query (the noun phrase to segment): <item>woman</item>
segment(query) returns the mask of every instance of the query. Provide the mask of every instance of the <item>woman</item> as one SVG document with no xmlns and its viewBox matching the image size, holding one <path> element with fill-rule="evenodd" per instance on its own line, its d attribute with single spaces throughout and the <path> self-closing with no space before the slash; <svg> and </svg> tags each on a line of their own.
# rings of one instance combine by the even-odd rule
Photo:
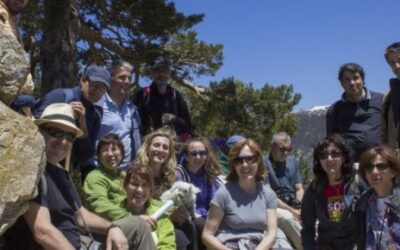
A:
<svg viewBox="0 0 400 250">
<path fill-rule="evenodd" d="M 87 205 L 94 212 L 102 217 L 112 221 L 134 215 L 140 215 L 146 221 L 150 228 L 156 232 L 156 243 L 157 249 L 176 249 L 174 228 L 167 216 L 161 217 L 157 222 L 151 219 L 145 214 L 150 214 L 158 210 L 162 203 L 156 200 L 150 199 L 150 195 L 153 184 L 153 176 L 151 170 L 145 168 L 141 165 L 133 165 L 126 175 L 117 168 L 123 159 L 124 151 L 123 143 L 117 135 L 111 133 L 102 138 L 98 143 L 97 152 L 100 164 L 98 168 L 89 173 L 84 184 L 84 193 Z"/>
<path fill-rule="evenodd" d="M 360 236 L 358 242 L 358 249 L 375 249 L 379 250 L 390 249 L 400 249 L 400 188 L 398 180 L 398 176 L 400 176 L 400 162 L 395 152 L 384 146 L 378 146 L 363 153 L 359 162 L 359 172 L 362 177 L 365 178 L 371 187 L 369 190 L 362 195 L 357 205 L 357 213 Z"/>
<path fill-rule="evenodd" d="M 111 133 L 102 138 L 99 142 L 97 148 L 97 154 L 99 161 L 99 167 L 89 173 L 84 183 L 83 190 L 87 206 L 93 212 L 100 216 L 109 220 L 113 220 L 121 218 L 126 214 L 120 210 L 120 205 L 123 200 L 127 198 L 122 184 L 124 179 L 124 174 L 118 167 L 124 157 L 124 147 L 118 135 Z"/>
<path fill-rule="evenodd" d="M 137 157 L 136 162 L 142 163 L 144 165 L 149 167 L 153 170 L 154 176 L 154 181 L 155 187 L 152 194 L 153 198 L 159 198 L 163 192 L 169 189 L 176 180 L 176 174 L 175 172 L 177 164 L 175 152 L 174 147 L 174 142 L 171 134 L 166 130 L 158 130 L 147 135 L 144 139 L 142 146 L 139 148 Z"/>
<path fill-rule="evenodd" d="M 143 164 L 153 170 L 155 187 L 152 193 L 152 198 L 159 199 L 162 193 L 169 189 L 176 180 L 176 168 L 177 164 L 173 141 L 171 133 L 167 130 L 160 129 L 147 135 L 144 139 L 142 146 L 139 148 L 138 155 L 136 162 Z M 178 248 L 197 249 L 197 242 L 195 229 L 193 224 L 189 219 L 189 213 L 184 206 L 180 206 L 173 211 L 170 215 L 170 218 L 176 229 L 176 235 Z"/>
<path fill-rule="evenodd" d="M 151 218 L 150 215 L 157 211 L 162 206 L 162 202 L 151 198 L 151 191 L 153 187 L 153 175 L 152 170 L 141 164 L 137 163 L 131 165 L 124 180 L 124 185 L 127 195 L 125 210 L 126 211 L 133 215 L 138 215 L 147 222 L 151 229 L 155 231 L 155 236 L 156 245 L 158 250 L 176 250 L 174 227 L 166 214 L 156 221 Z"/>
<path fill-rule="evenodd" d="M 210 144 L 206 138 L 192 138 L 185 144 L 183 149 L 184 159 L 182 165 L 178 165 L 177 174 L 177 179 L 183 181 L 191 183 L 198 187 L 202 191 L 196 195 L 196 211 L 201 217 L 197 218 L 193 221 L 196 227 L 198 239 L 201 239 L 201 235 L 204 227 L 205 219 L 207 217 L 209 204 L 215 193 L 216 189 L 216 184 L 215 180 L 217 176 L 221 174 L 219 167 L 218 162 Z M 206 247 L 199 241 L 198 247 L 200 250 Z"/>
<path fill-rule="evenodd" d="M 352 155 L 350 147 L 340 135 L 334 134 L 325 138 L 314 148 L 313 159 L 314 169 L 313 167 L 314 178 L 306 190 L 303 198 L 301 212 L 301 219 L 303 226 L 301 234 L 303 248 L 308 250 L 319 249 L 338 249 L 345 250 L 354 248 L 356 241 L 356 226 L 354 212 L 355 203 L 362 192 L 365 188 L 364 182 L 354 174 L 352 160 Z M 315 229 L 317 220 L 319 221 L 317 234 Z"/>
<path fill-rule="evenodd" d="M 262 182 L 265 176 L 261 152 L 257 144 L 252 139 L 245 139 L 236 143 L 229 152 L 229 162 L 230 172 L 227 177 L 227 183 L 218 189 L 211 203 L 203 233 L 203 243 L 212 249 L 270 249 L 274 244 L 277 233 L 277 217 L 276 213 L 277 201 L 276 195 L 271 189 L 266 187 Z"/>
</svg>

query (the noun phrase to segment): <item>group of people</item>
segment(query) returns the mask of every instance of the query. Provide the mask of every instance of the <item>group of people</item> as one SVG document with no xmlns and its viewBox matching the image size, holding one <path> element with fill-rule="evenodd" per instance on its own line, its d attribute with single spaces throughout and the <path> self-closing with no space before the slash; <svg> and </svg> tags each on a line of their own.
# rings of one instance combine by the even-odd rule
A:
<svg viewBox="0 0 400 250">
<path fill-rule="evenodd" d="M 399 145 L 400 137 L 398 122 L 400 110 L 397 106 L 399 102 L 398 91 L 400 72 L 400 41 L 387 46 L 384 55 L 386 60 L 395 75 L 390 81 L 390 89 L 385 95 L 369 90 L 365 86 L 365 73 L 362 67 L 355 63 L 347 63 L 341 66 L 339 70 L 338 78 L 344 90 L 342 98 L 329 107 L 326 117 L 327 136 L 314 148 L 313 157 L 313 169 L 314 177 L 303 196 L 300 216 L 302 225 L 301 240 L 304 249 L 362 249 L 400 249 L 400 216 L 397 201 L 400 197 L 398 191 L 400 166 L 399 161 Z"/>
<path fill-rule="evenodd" d="M 329 108 L 326 118 L 327 136 L 313 148 L 313 180 L 304 189 L 297 160 L 290 154 L 293 148 L 290 136 L 284 131 L 273 135 L 268 155 L 263 155 L 255 140 L 236 135 L 227 140 L 228 147 L 227 168 L 223 169 L 211 143 L 206 137 L 196 137 L 186 102 L 179 91 L 170 86 L 171 66 L 167 56 L 157 56 L 149 67 L 152 84 L 136 91 L 134 98 L 130 97 L 133 66 L 124 60 L 114 61 L 109 69 L 95 65 L 88 66 L 77 87 L 52 90 L 36 102 L 25 87 L 11 104 L 11 108 L 33 119 L 44 139 L 47 165 L 38 185 L 39 195 L 29 202 L 29 208 L 5 234 L 4 249 L 97 249 L 103 244 L 109 249 L 300 249 L 310 250 L 315 249 L 400 249 L 400 190 L 399 186 L 400 164 L 398 150 L 400 139 L 399 123 L 400 115 L 400 42 L 389 45 L 385 52 L 385 57 L 396 77 L 390 80 L 390 90 L 385 96 L 365 88 L 365 71 L 357 63 L 346 63 L 340 67 L 338 78 L 344 90 L 343 97 Z M 201 190 L 196 197 L 196 212 L 199 216 L 192 217 L 186 206 L 177 205 L 157 219 L 150 216 L 163 206 L 160 196 L 178 181 L 189 182 Z M 14 10 L 20 10 L 29 1 L 1 0 L 1 8 L 11 15 Z M 77 193 L 69 171 L 80 170 L 83 186 L 83 197 Z M 183 141 L 183 149 L 179 149 L 176 141 Z"/>
</svg>

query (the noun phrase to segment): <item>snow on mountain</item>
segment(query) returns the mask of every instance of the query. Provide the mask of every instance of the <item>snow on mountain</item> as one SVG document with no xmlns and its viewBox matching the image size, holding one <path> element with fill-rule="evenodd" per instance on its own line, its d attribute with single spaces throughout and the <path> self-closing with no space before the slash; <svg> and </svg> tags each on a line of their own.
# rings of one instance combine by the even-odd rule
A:
<svg viewBox="0 0 400 250">
<path fill-rule="evenodd" d="M 301 110 L 296 113 L 298 117 L 298 130 L 297 134 L 293 136 L 293 146 L 295 150 L 297 155 L 304 158 L 310 167 L 312 167 L 312 158 L 313 148 L 319 141 L 325 137 L 326 133 L 326 123 L 325 118 L 328 107 L 329 109 L 329 104 L 328 106 L 315 106 L 309 109 L 305 110 Z"/>
</svg>

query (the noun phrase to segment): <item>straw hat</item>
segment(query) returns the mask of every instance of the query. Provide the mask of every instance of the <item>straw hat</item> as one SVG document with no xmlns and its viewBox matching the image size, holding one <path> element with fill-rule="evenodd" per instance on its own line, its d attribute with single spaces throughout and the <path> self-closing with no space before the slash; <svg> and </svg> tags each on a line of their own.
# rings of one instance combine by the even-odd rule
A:
<svg viewBox="0 0 400 250">
<path fill-rule="evenodd" d="M 40 118 L 34 121 L 36 125 L 40 126 L 47 123 L 60 124 L 64 126 L 68 127 L 74 130 L 76 137 L 79 137 L 83 135 L 83 133 L 76 125 L 74 117 L 74 112 L 72 108 L 69 104 L 63 103 L 53 103 L 45 108 Z"/>
</svg>

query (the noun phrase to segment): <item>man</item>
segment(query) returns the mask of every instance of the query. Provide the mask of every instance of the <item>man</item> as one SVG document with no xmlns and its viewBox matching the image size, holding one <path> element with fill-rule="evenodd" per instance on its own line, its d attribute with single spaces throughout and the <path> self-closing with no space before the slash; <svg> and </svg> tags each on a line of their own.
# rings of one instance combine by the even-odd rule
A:
<svg viewBox="0 0 400 250">
<path fill-rule="evenodd" d="M 103 108 L 103 114 L 100 131 L 97 137 L 97 142 L 104 136 L 110 133 L 115 133 L 121 138 L 125 151 L 125 155 L 120 165 L 120 169 L 127 169 L 131 161 L 134 160 L 136 153 L 141 144 L 140 131 L 140 119 L 135 105 L 128 99 L 131 86 L 131 80 L 133 68 L 131 64 L 122 60 L 113 61 L 111 72 L 111 82 L 109 91 L 104 96 L 97 104 Z"/>
<path fill-rule="evenodd" d="M 278 207 L 277 211 L 278 219 L 278 226 L 286 235 L 296 249 L 302 249 L 300 234 L 301 228 L 300 221 L 300 211 L 301 201 L 303 197 L 304 191 L 299 170 L 298 164 L 294 157 L 289 155 L 292 149 L 290 136 L 285 132 L 280 132 L 273 135 L 270 152 L 267 156 L 264 157 L 264 165 L 268 173 L 268 177 L 266 181 L 275 192 L 278 198 Z"/>
<path fill-rule="evenodd" d="M 327 135 L 335 133 L 342 134 L 352 147 L 354 151 L 354 161 L 358 161 L 361 154 L 366 150 L 380 144 L 380 139 L 381 107 L 383 95 L 379 93 L 368 90 L 365 86 L 365 74 L 363 69 L 360 65 L 353 63 L 346 63 L 340 67 L 338 78 L 344 90 L 342 98 L 329 107 L 326 117 L 326 127 Z"/>
<path fill-rule="evenodd" d="M 73 109 L 79 128 L 84 132 L 83 136 L 75 141 L 72 156 L 72 166 L 81 170 L 82 181 L 83 181 L 88 173 L 95 168 L 94 160 L 95 154 L 95 143 L 100 129 L 102 113 L 101 107 L 96 106 L 93 104 L 99 101 L 110 86 L 110 74 L 105 68 L 94 65 L 89 66 L 80 80 L 80 85 L 73 88 L 61 88 L 53 90 L 44 96 L 33 108 L 33 113 L 36 119 L 40 117 L 44 109 L 52 103 L 69 103 Z"/>
<path fill-rule="evenodd" d="M 400 42 L 395 42 L 387 47 L 385 51 L 385 58 L 387 62 L 391 68 L 395 76 L 394 78 L 390 79 L 390 88 L 389 92 L 385 95 L 382 107 L 381 142 L 386 145 L 390 147 L 390 148 L 399 152 L 399 148 L 400 134 L 399 130 L 400 108 L 399 103 L 400 105 Z"/>
<path fill-rule="evenodd" d="M 134 101 L 138 108 L 142 124 L 142 134 L 144 135 L 151 131 L 151 129 L 157 129 L 167 125 L 171 126 L 175 131 L 177 135 L 181 137 L 185 142 L 193 133 L 193 128 L 189 112 L 185 101 L 179 91 L 170 86 L 169 83 L 171 76 L 170 62 L 167 58 L 160 56 L 155 59 L 150 68 L 150 76 L 153 81 L 150 86 L 138 90 L 135 96 Z"/>
<path fill-rule="evenodd" d="M 67 171 L 61 163 L 70 151 L 74 140 L 83 135 L 83 131 L 76 126 L 74 116 L 74 110 L 70 105 L 63 103 L 50 104 L 45 110 L 40 118 L 35 121 L 44 137 L 47 163 L 44 174 L 39 185 L 39 195 L 30 202 L 28 210 L 12 229 L 7 232 L 6 249 L 81 249 L 81 244 L 79 228 L 102 235 L 107 236 L 106 241 L 107 249 L 131 249 L 155 249 L 151 234 L 146 223 L 138 217 L 132 217 L 116 221 L 112 223 L 90 212 L 83 207 L 81 202 Z"/>
</svg>

